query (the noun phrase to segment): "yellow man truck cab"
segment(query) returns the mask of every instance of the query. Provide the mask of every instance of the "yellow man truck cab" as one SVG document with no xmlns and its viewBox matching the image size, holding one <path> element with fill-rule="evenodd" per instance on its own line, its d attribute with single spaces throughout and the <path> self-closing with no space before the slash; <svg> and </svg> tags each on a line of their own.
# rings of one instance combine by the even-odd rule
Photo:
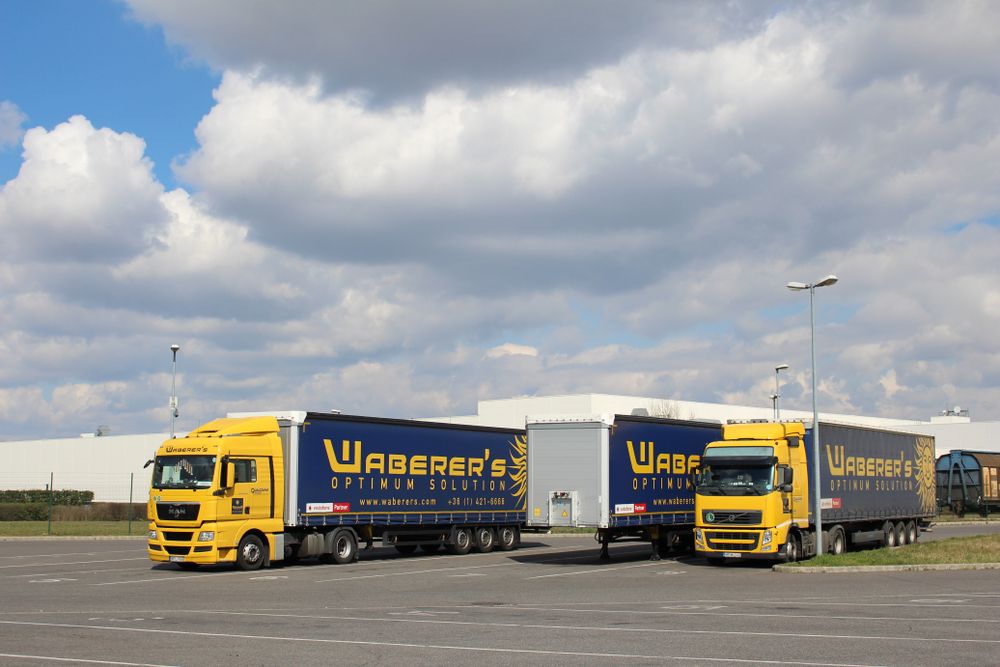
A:
<svg viewBox="0 0 1000 667">
<path fill-rule="evenodd" d="M 823 543 L 831 553 L 840 553 L 857 544 L 879 542 L 891 546 L 917 541 L 921 524 L 935 514 L 934 441 L 931 437 L 865 427 L 822 423 L 820 461 L 813 461 L 811 432 L 802 422 L 771 422 L 760 420 L 724 424 L 721 440 L 707 444 L 695 476 L 695 552 L 717 565 L 728 559 L 760 559 L 791 561 L 815 555 L 815 493 L 821 493 Z M 813 465 L 820 465 L 820 489 L 813 488 Z"/>
<path fill-rule="evenodd" d="M 525 431 L 311 412 L 239 413 L 202 425 L 184 437 L 165 441 L 154 458 L 148 509 L 149 523 L 148 555 L 154 562 L 173 562 L 184 568 L 230 562 L 242 569 L 253 570 L 278 561 L 314 557 L 327 562 L 345 563 L 357 559 L 359 541 L 371 547 L 376 539 L 406 554 L 419 548 L 430 553 L 443 545 L 455 553 L 516 548 L 525 515 Z"/>
</svg>

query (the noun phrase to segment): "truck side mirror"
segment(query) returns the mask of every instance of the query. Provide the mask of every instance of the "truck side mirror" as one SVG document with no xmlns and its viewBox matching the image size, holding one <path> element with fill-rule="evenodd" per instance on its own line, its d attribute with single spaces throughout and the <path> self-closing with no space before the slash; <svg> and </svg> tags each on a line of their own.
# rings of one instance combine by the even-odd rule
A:
<svg viewBox="0 0 1000 667">
<path fill-rule="evenodd" d="M 143 469 L 147 468 L 152 464 L 154 463 L 154 459 L 150 459 L 144 464 Z"/>
<path fill-rule="evenodd" d="M 213 492 L 213 495 L 220 496 L 224 496 L 226 491 L 234 487 L 235 481 L 235 463 L 224 459 L 222 473 L 220 480 L 220 489 Z"/>
<path fill-rule="evenodd" d="M 779 488 L 781 491 L 788 492 L 792 491 L 793 475 L 793 469 L 787 466 L 778 466 L 779 478 Z"/>
<path fill-rule="evenodd" d="M 691 469 L 688 476 L 690 485 L 693 487 L 697 487 L 698 480 L 700 473 L 700 466 L 696 466 Z"/>
</svg>

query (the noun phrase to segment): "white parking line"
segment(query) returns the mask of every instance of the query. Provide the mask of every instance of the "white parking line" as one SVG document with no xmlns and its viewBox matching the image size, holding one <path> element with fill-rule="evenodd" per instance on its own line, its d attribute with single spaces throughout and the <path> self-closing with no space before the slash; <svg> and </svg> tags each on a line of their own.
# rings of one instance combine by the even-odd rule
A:
<svg viewBox="0 0 1000 667">
<path fill-rule="evenodd" d="M 528 580 L 557 577 L 572 576 L 587 574 L 596 575 L 623 570 L 630 569 L 648 567 L 662 565 L 662 562 L 651 562 L 642 564 L 614 567 L 605 567 L 598 569 L 581 570 L 565 573 L 557 573 L 527 577 Z"/>
<path fill-rule="evenodd" d="M 38 567 L 43 567 L 50 568 L 54 566 L 61 567 L 71 565 L 103 563 L 149 560 L 145 558 L 120 558 L 118 559 L 112 559 L 85 561 L 74 561 L 63 563 L 28 563 L 20 564 L 0 565 L 0 569 L 6 569 Z"/>
<path fill-rule="evenodd" d="M 348 640 L 321 638 L 270 636 L 201 632 L 174 630 L 64 624 L 0 621 L 0 624 L 23 625 L 70 629 L 80 629 L 96 631 L 144 633 L 232 639 L 237 639 L 342 645 L 369 646 L 478 653 L 542 656 L 558 656 L 623 660 L 646 660 L 660 662 L 712 662 L 734 664 L 745 664 L 801 665 L 811 667 L 878 667 L 874 665 L 860 664 L 809 662 L 798 662 L 783 660 L 716 658 L 701 656 L 671 656 L 642 654 L 608 653 L 512 648 L 494 648 L 490 647 Z M 432 621 L 404 620 L 398 622 L 436 622 Z M 611 631 L 619 632 L 622 628 L 615 628 Z"/>
<path fill-rule="evenodd" d="M 108 665 L 113 665 L 133 667 L 172 667 L 174 666 L 145 663 L 138 663 L 115 661 L 98 660 L 78 658 L 70 658 L 50 656 L 16 654 L 0 653 L 0 658 L 12 658 L 22 660 L 36 660 L 48 662 L 63 662 Z"/>
</svg>

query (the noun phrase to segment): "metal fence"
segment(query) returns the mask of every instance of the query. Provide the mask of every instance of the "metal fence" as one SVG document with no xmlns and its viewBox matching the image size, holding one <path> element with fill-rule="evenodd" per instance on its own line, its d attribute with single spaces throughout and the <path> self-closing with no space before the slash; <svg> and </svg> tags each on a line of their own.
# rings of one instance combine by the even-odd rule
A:
<svg viewBox="0 0 1000 667">
<path fill-rule="evenodd" d="M 149 472 L 103 473 L 68 472 L 53 471 L 41 472 L 0 472 L 0 490 L 49 490 L 47 489 L 90 491 L 94 493 L 94 502 L 129 503 L 144 503 L 148 500 L 150 477 Z"/>
</svg>

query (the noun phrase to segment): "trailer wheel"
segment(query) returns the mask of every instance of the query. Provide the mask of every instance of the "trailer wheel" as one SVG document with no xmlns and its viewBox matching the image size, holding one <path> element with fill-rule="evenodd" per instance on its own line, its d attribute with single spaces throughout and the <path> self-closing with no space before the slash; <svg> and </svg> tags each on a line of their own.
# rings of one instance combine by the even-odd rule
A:
<svg viewBox="0 0 1000 667">
<path fill-rule="evenodd" d="M 333 544 L 333 550 L 331 556 L 334 563 L 339 564 L 351 563 L 357 559 L 358 547 L 356 539 L 353 532 L 349 530 L 341 530 L 334 535 Z"/>
<path fill-rule="evenodd" d="M 464 528 L 457 528 L 454 532 L 454 541 L 448 545 L 448 549 L 452 554 L 461 555 L 467 554 L 471 550 L 473 541 L 470 529 Z"/>
<path fill-rule="evenodd" d="M 397 552 L 404 555 L 409 555 L 415 553 L 417 545 L 410 544 L 408 545 L 394 545 Z"/>
<path fill-rule="evenodd" d="M 237 565 L 241 570 L 248 571 L 252 571 L 260 569 L 263 565 L 265 560 L 263 543 L 257 535 L 249 534 L 242 538 L 238 546 L 237 553 Z"/>
<path fill-rule="evenodd" d="M 897 522 L 895 527 L 897 535 L 897 543 L 900 547 L 909 543 L 909 534 L 907 530 L 906 526 L 904 522 L 900 521 L 901 522 Z"/>
<path fill-rule="evenodd" d="M 497 549 L 501 551 L 508 551 L 513 549 L 517 546 L 519 539 L 517 528 L 510 526 L 501 526 L 498 531 Z"/>
<path fill-rule="evenodd" d="M 846 550 L 846 537 L 843 529 L 839 526 L 835 526 L 831 532 L 830 543 L 830 553 L 834 555 L 842 555 Z"/>
<path fill-rule="evenodd" d="M 896 547 L 898 544 L 898 536 L 895 525 L 890 521 L 886 521 L 883 527 L 884 539 L 884 547 Z"/>
<path fill-rule="evenodd" d="M 908 543 L 913 544 L 917 542 L 919 538 L 919 529 L 917 524 L 915 520 L 910 520 L 906 525 L 905 529 Z"/>
<path fill-rule="evenodd" d="M 481 526 L 475 529 L 475 546 L 478 552 L 483 553 L 488 553 L 493 551 L 496 540 L 493 528 Z"/>
</svg>

